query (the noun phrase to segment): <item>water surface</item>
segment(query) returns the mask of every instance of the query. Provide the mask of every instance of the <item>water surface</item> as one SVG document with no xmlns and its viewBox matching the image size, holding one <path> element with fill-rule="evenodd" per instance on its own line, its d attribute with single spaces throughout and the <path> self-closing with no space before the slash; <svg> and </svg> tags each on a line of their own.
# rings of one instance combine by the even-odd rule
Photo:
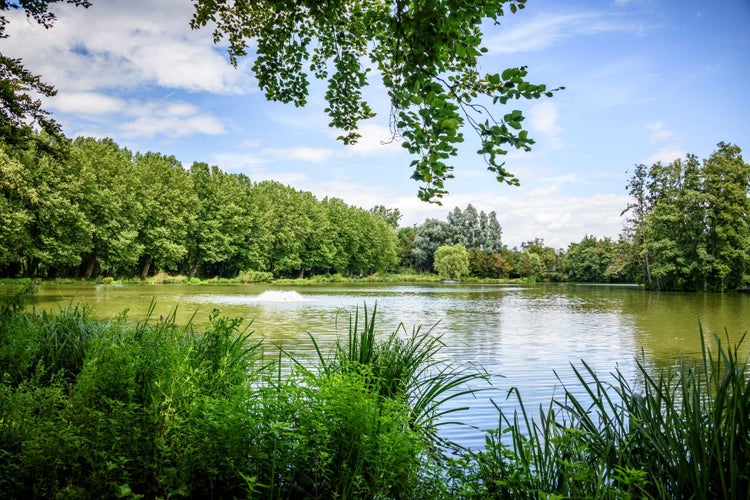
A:
<svg viewBox="0 0 750 500">
<path fill-rule="evenodd" d="M 550 284 L 514 286 L 504 285 L 390 285 L 359 284 L 283 287 L 268 285 L 79 285 L 40 286 L 34 306 L 52 310 L 73 303 L 88 303 L 96 315 L 106 319 L 127 309 L 130 320 L 142 321 L 153 306 L 152 320 L 174 313 L 176 323 L 204 326 L 214 308 L 227 316 L 243 318 L 265 343 L 280 346 L 305 360 L 314 358 L 308 331 L 325 351 L 346 334 L 351 315 L 366 304 L 370 311 L 377 305 L 377 331 L 385 336 L 403 324 L 409 331 L 416 326 L 442 336 L 446 346 L 440 355 L 462 366 L 479 365 L 489 372 L 494 389 L 460 402 L 471 409 L 461 415 L 461 420 L 477 428 L 450 428 L 446 433 L 466 446 L 482 446 L 485 440 L 481 429 L 495 428 L 498 416 L 491 399 L 509 411 L 516 406 L 505 398 L 509 388 L 517 387 L 527 405 L 547 404 L 552 394 L 560 394 L 560 381 L 571 385 L 575 382 L 570 365 L 583 359 L 603 378 L 617 368 L 634 379 L 634 359 L 642 355 L 648 367 L 659 367 L 672 363 L 680 356 L 695 358 L 700 351 L 699 323 L 706 332 L 728 333 L 732 343 L 750 328 L 750 294 L 720 294 L 648 292 L 637 286 Z"/>
</svg>

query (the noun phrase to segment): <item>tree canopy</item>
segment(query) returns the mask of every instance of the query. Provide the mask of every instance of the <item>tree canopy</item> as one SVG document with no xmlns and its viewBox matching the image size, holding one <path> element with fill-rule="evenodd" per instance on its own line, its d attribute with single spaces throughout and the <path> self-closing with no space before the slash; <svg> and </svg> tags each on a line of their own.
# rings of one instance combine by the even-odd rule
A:
<svg viewBox="0 0 750 500">
<path fill-rule="evenodd" d="M 450 159 L 458 154 L 458 144 L 464 141 L 464 129 L 474 130 L 481 143 L 478 153 L 499 182 L 518 184 L 517 178 L 507 170 L 500 159 L 511 147 L 528 151 L 534 142 L 523 127 L 524 113 L 515 109 L 501 115 L 491 106 L 515 100 L 552 96 L 555 91 L 527 81 L 527 67 L 511 67 L 495 73 L 480 73 L 479 58 L 484 53 L 482 25 L 489 21 L 497 25 L 506 12 L 514 13 L 525 6 L 526 0 L 387 0 L 373 1 L 351 0 L 297 0 L 232 1 L 194 0 L 195 12 L 191 22 L 191 28 L 212 27 L 215 42 L 227 39 L 230 58 L 234 64 L 253 47 L 254 59 L 252 69 L 267 99 L 303 106 L 307 103 L 311 78 L 327 81 L 328 125 L 343 131 L 339 138 L 346 144 L 355 143 L 360 136 L 357 131 L 360 122 L 376 115 L 362 93 L 370 75 L 378 73 L 390 99 L 390 124 L 393 136 L 403 138 L 402 144 L 414 157 L 412 178 L 424 184 L 418 189 L 421 200 L 438 202 L 446 192 L 445 181 L 454 176 Z"/>
<path fill-rule="evenodd" d="M 625 211 L 630 213 L 626 234 L 632 242 L 643 266 L 647 285 L 651 288 L 671 290 L 713 290 L 720 291 L 744 287 L 750 267 L 750 165 L 743 160 L 740 147 L 720 141 L 715 152 L 702 162 L 694 155 L 665 164 L 658 162 L 649 167 L 637 165 L 628 186 L 633 201 Z"/>
</svg>

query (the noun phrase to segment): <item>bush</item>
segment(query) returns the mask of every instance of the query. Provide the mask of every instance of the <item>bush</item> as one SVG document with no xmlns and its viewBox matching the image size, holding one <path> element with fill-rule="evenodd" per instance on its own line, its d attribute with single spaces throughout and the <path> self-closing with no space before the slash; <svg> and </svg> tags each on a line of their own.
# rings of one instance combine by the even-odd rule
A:
<svg viewBox="0 0 750 500">
<path fill-rule="evenodd" d="M 418 420 L 410 399 L 384 393 L 364 364 L 358 370 L 317 371 L 294 362 L 292 369 L 282 368 L 280 357 L 271 362 L 265 359 L 261 345 L 237 321 L 212 314 L 210 326 L 202 333 L 174 326 L 173 316 L 157 323 L 128 324 L 124 315 L 106 323 L 91 319 L 87 309 L 71 307 L 54 316 L 14 313 L 5 318 L 3 334 L 0 343 L 4 374 L 0 388 L 0 491 L 6 497 L 93 497 L 141 496 L 149 498 L 174 496 L 291 498 L 299 496 L 389 498 L 418 496 L 439 483 L 432 436 L 424 432 L 424 419 Z M 29 346 L 27 354 L 21 355 L 23 344 Z"/>
<path fill-rule="evenodd" d="M 273 281 L 273 275 L 271 272 L 267 272 L 250 270 L 243 270 L 236 279 L 242 283 L 270 282 Z"/>
<path fill-rule="evenodd" d="M 146 283 L 151 284 L 186 284 L 189 280 L 188 276 L 180 275 L 172 276 L 165 272 L 160 272 L 146 279 Z"/>
</svg>

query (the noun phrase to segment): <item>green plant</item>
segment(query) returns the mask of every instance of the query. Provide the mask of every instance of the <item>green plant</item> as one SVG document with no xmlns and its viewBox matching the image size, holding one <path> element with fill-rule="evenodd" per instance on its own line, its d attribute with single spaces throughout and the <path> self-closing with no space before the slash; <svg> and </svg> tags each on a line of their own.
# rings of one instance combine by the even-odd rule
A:
<svg viewBox="0 0 750 500">
<path fill-rule="evenodd" d="M 269 272 L 250 270 L 244 270 L 238 275 L 237 280 L 241 283 L 270 282 L 273 281 L 273 273 Z"/>
<path fill-rule="evenodd" d="M 436 444 L 442 442 L 437 433 L 437 426 L 459 423 L 445 420 L 448 415 L 465 410 L 465 407 L 448 408 L 447 403 L 459 397 L 476 394 L 484 389 L 470 386 L 480 380 L 487 381 L 487 375 L 482 371 L 459 366 L 439 359 L 436 355 L 444 346 L 440 336 L 432 335 L 432 329 L 422 333 L 421 327 L 415 327 L 410 334 L 402 323 L 382 341 L 377 341 L 375 331 L 377 304 L 369 317 L 365 304 L 364 311 L 364 320 L 361 326 L 358 308 L 350 319 L 346 344 L 337 343 L 333 359 L 325 359 L 311 335 L 323 373 L 328 376 L 337 373 L 357 372 L 366 378 L 369 389 L 382 397 L 407 403 L 411 413 L 411 424 Z"/>
<path fill-rule="evenodd" d="M 718 336 L 714 335 L 716 352 L 711 354 L 701 327 L 702 358 L 699 364 L 682 359 L 676 367 L 654 373 L 638 359 L 636 378 L 643 387 L 634 387 L 619 369 L 614 372 L 612 382 L 605 381 L 583 360 L 581 368 L 571 367 L 583 393 L 563 384 L 564 397 L 553 399 L 545 411 L 541 406 L 536 420 L 529 415 L 517 390 L 510 390 L 518 399 L 520 410 L 510 417 L 498 407 L 499 423 L 497 431 L 488 434 L 487 449 L 461 457 L 461 464 L 467 474 L 454 473 L 456 488 L 481 496 L 499 498 L 544 496 L 619 498 L 739 498 L 750 489 L 750 377 L 747 360 L 739 356 L 744 337 L 730 349 L 724 348 Z M 499 438 L 507 433 L 509 442 Z"/>
</svg>

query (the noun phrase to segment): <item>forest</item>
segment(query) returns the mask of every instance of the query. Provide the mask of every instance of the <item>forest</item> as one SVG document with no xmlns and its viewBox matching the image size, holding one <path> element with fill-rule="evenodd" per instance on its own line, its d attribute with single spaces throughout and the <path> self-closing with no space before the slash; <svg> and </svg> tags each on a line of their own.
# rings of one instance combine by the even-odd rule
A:
<svg viewBox="0 0 750 500">
<path fill-rule="evenodd" d="M 750 166 L 743 161 L 739 147 L 721 142 L 714 153 L 702 162 L 692 154 L 669 164 L 637 165 L 627 186 L 632 203 L 624 208 L 625 228 L 618 240 L 587 235 L 563 249 L 550 248 L 541 238 L 533 238 L 512 249 L 502 243 L 502 230 L 495 212 L 486 213 L 471 206 L 454 208 L 444 220 L 429 218 L 419 225 L 399 228 L 400 209 L 378 206 L 368 209 L 350 206 L 338 198 L 323 198 L 271 181 L 254 182 L 243 174 L 228 173 L 198 161 L 186 168 L 174 157 L 152 152 L 131 152 L 109 139 L 75 138 L 62 154 L 42 145 L 53 140 L 42 134 L 24 148 L 0 146 L 0 277 L 69 278 L 147 278 L 157 273 L 179 274 L 189 278 L 237 278 L 241 273 L 261 279 L 297 278 L 317 275 L 359 277 L 380 273 L 436 273 L 435 254 L 441 246 L 465 247 L 464 278 L 591 282 L 639 282 L 658 290 L 725 290 L 747 287 L 750 260 L 749 198 Z"/>
</svg>

